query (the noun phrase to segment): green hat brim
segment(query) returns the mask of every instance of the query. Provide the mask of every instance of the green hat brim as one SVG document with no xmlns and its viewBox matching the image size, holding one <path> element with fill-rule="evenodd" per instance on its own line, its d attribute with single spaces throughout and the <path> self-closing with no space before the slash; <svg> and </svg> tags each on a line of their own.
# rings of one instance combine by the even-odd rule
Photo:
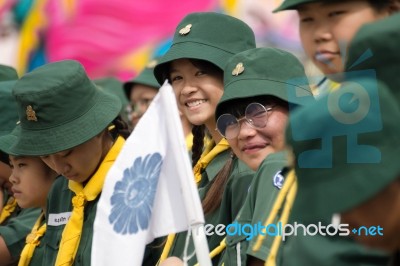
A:
<svg viewBox="0 0 400 266">
<path fill-rule="evenodd" d="M 117 96 L 98 90 L 94 97 L 94 104 L 88 111 L 72 121 L 67 121 L 63 124 L 43 129 L 37 130 L 27 129 L 21 126 L 21 133 L 18 142 L 9 149 L 11 154 L 16 154 L 30 156 L 40 156 L 52 154 L 75 147 L 91 139 L 108 127 L 108 126 L 118 115 L 121 109 L 122 105 L 120 100 Z"/>
<path fill-rule="evenodd" d="M 18 154 L 13 153 L 10 148 L 17 142 L 20 134 L 20 126 L 17 126 L 13 131 L 6 135 L 0 137 L 0 151 L 5 153 L 5 154 L 17 156 Z"/>
<path fill-rule="evenodd" d="M 167 74 L 168 68 L 168 64 L 174 60 L 185 58 L 192 59 L 198 59 L 207 61 L 212 63 L 218 67 L 223 71 L 224 65 L 227 61 L 233 54 L 219 48 L 204 44 L 200 43 L 192 42 L 181 42 L 173 45 L 164 56 L 160 59 L 159 63 L 154 70 L 154 75 L 161 86 L 164 82 L 163 77 Z"/>
<path fill-rule="evenodd" d="M 224 87 L 229 87 L 230 90 L 226 89 L 218 104 L 216 108 L 216 118 L 223 114 L 222 113 L 223 107 L 231 101 L 250 97 L 265 96 L 273 96 L 285 101 L 291 104 L 298 105 L 303 105 L 302 101 L 296 101 L 300 97 L 288 97 L 288 91 L 290 87 L 292 91 L 293 88 L 299 91 L 298 95 L 311 93 L 306 89 L 300 86 L 279 81 L 264 79 L 240 79 L 229 84 Z"/>
<path fill-rule="evenodd" d="M 153 77 L 154 81 L 150 81 L 149 78 L 138 76 L 138 77 L 130 81 L 124 83 L 123 86 L 126 97 L 129 99 L 131 94 L 132 86 L 137 85 L 135 84 L 140 84 L 151 87 L 158 90 L 160 87 L 157 80 L 154 78 Z"/>
<path fill-rule="evenodd" d="M 296 10 L 299 5 L 305 4 L 313 2 L 321 2 L 321 0 L 299 0 L 295 1 L 285 0 L 279 7 L 273 10 L 273 13 L 276 13 L 281 11 L 290 10 Z"/>
</svg>

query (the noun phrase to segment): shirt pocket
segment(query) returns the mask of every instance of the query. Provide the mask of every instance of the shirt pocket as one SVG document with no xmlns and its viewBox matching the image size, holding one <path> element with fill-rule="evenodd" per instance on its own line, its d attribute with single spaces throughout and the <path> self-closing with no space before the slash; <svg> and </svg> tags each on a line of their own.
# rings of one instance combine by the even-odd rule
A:
<svg viewBox="0 0 400 266">
<path fill-rule="evenodd" d="M 59 250 L 59 247 L 63 230 L 65 226 L 63 225 L 61 226 L 48 226 L 45 235 L 43 239 L 45 247 L 45 249 L 43 261 L 43 265 L 55 265 L 56 258 Z"/>
</svg>

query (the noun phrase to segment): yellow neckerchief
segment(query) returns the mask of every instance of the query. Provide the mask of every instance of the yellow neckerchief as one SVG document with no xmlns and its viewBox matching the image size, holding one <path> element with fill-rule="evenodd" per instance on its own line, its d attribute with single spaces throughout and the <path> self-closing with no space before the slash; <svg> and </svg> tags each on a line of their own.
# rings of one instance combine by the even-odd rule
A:
<svg viewBox="0 0 400 266">
<path fill-rule="evenodd" d="M 294 170 L 291 170 L 288 175 L 280 192 L 267 219 L 264 224 L 264 227 L 272 223 L 276 219 L 278 212 L 281 208 L 284 202 L 285 202 L 280 221 L 284 227 L 287 224 L 291 210 L 297 191 L 297 178 L 295 174 Z M 281 241 L 282 236 L 276 236 L 274 240 L 268 257 L 264 264 L 267 266 L 276 266 L 276 258 Z M 266 235 L 259 235 L 256 242 L 253 247 L 253 251 L 257 251 L 259 250 L 264 239 Z"/>
<path fill-rule="evenodd" d="M 2 223 L 13 213 L 17 206 L 17 203 L 14 197 L 11 196 L 8 200 L 5 206 L 3 206 L 3 208 L 0 214 L 0 224 Z"/>
<path fill-rule="evenodd" d="M 193 169 L 194 174 L 196 183 L 200 183 L 202 176 L 202 172 L 207 166 L 217 155 L 226 150 L 229 148 L 229 144 L 226 139 L 222 138 L 221 141 L 210 150 L 210 146 L 211 148 L 213 144 L 213 142 L 211 142 L 207 145 L 205 150 L 196 164 Z"/>
<path fill-rule="evenodd" d="M 199 160 L 194 167 L 193 171 L 194 173 L 196 183 L 199 183 L 201 180 L 201 173 L 214 158 L 219 154 L 229 148 L 229 144 L 226 139 L 223 138 L 218 144 L 214 146 L 214 141 L 208 141 L 205 149 Z M 165 245 L 157 265 L 166 259 L 172 247 L 173 243 L 175 239 L 175 234 L 169 234 Z"/>
<path fill-rule="evenodd" d="M 86 202 L 95 200 L 102 190 L 105 178 L 110 168 L 116 159 L 125 141 L 122 137 L 118 137 L 115 143 L 106 156 L 97 171 L 90 179 L 85 187 L 80 183 L 70 180 L 69 183 L 69 188 L 76 194 L 72 199 L 73 208 L 71 216 L 63 231 L 55 266 L 59 266 L 72 265 L 74 261 L 79 245 L 82 232 L 83 223 L 84 209 Z"/>
<path fill-rule="evenodd" d="M 46 230 L 46 224 L 45 222 L 42 226 L 41 223 L 43 222 L 44 218 L 44 214 L 42 211 L 42 213 L 38 218 L 35 224 L 32 229 L 31 233 L 27 235 L 26 239 L 26 243 L 22 251 L 18 265 L 19 266 L 27 266 L 29 265 L 34 252 L 36 247 L 40 244 L 40 238 L 45 234 Z"/>
<path fill-rule="evenodd" d="M 318 98 L 324 95 L 332 92 L 335 91 L 340 88 L 341 84 L 331 80 L 330 79 L 325 77 L 319 84 L 313 86 L 311 85 L 310 87 L 313 95 L 317 98 Z"/>
<path fill-rule="evenodd" d="M 189 150 L 187 151 L 191 151 L 193 144 L 193 135 L 194 134 L 190 133 L 186 136 L 185 140 L 187 149 Z"/>
</svg>

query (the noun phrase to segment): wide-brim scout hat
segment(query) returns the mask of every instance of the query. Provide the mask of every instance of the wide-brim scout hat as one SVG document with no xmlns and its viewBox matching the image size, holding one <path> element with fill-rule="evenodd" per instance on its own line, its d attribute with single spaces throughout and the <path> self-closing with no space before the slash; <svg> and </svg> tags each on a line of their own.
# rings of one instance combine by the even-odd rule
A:
<svg viewBox="0 0 400 266">
<path fill-rule="evenodd" d="M 250 97 L 261 96 L 274 96 L 291 104 L 298 105 L 304 105 L 301 100 L 303 96 L 312 96 L 311 90 L 302 64 L 295 56 L 286 51 L 274 48 L 254 48 L 234 55 L 228 62 L 224 71 L 224 92 L 216 108 L 216 117 L 220 116 L 223 109 L 231 101 Z"/>
<path fill-rule="evenodd" d="M 273 10 L 274 14 L 276 12 L 287 10 L 295 10 L 297 9 L 299 5 L 306 4 L 314 2 L 328 2 L 325 0 L 326 1 L 322 0 L 284 0 L 280 6 Z M 330 2 L 334 2 L 334 0 L 330 0 Z"/>
<path fill-rule="evenodd" d="M 26 74 L 18 80 L 13 89 L 13 94 L 17 101 L 21 129 L 21 133 L 17 142 L 11 149 L 11 153 L 35 156 L 48 155 L 72 148 L 85 142 L 94 137 L 107 127 L 118 115 L 121 108 L 121 101 L 115 96 L 97 87 L 88 77 L 83 67 L 79 62 L 72 60 L 64 60 L 58 62 L 46 64 Z"/>
<path fill-rule="evenodd" d="M 15 145 L 20 135 L 20 133 L 21 129 L 19 125 L 15 125 L 14 129 L 6 135 L 0 136 L 0 152 L 2 152 L 8 155 L 12 155 L 16 156 L 19 155 L 23 155 L 21 154 L 16 154 L 12 152 L 11 147 Z M 4 163 L 8 163 L 8 161 Z"/>
<path fill-rule="evenodd" d="M 151 60 L 150 60 L 145 67 L 136 77 L 129 81 L 124 83 L 123 86 L 126 97 L 129 99 L 131 94 L 132 86 L 136 84 L 140 84 L 152 87 L 158 90 L 160 87 L 160 85 L 156 79 L 154 75 L 154 68 L 158 63 L 159 58 L 155 58 Z"/>
<path fill-rule="evenodd" d="M 400 44 L 400 14 L 396 14 L 376 22 L 364 25 L 356 34 L 349 46 L 348 57 L 345 67 L 346 79 L 356 78 L 362 76 L 375 76 L 380 80 L 387 84 L 400 102 L 400 77 L 399 73 L 400 59 L 400 54 L 399 50 Z"/>
<path fill-rule="evenodd" d="M 253 31 L 246 23 L 234 17 L 224 14 L 209 12 L 201 12 L 197 13 L 192 13 L 186 16 L 179 24 L 176 29 L 171 47 L 167 52 L 160 60 L 154 71 L 155 76 L 160 85 L 166 80 L 162 80 L 168 75 L 168 63 L 174 60 L 183 58 L 204 60 L 214 64 L 222 70 L 231 56 L 242 51 L 256 47 L 255 38 Z"/>
<path fill-rule="evenodd" d="M 17 72 L 14 68 L 4 65 L 0 65 L 0 127 L 0 139 L 4 139 L 5 143 L 8 143 L 8 136 L 15 127 L 18 120 L 17 104 L 14 97 L 12 95 L 12 88 L 18 78 Z M 8 164 L 8 153 L 7 148 L 8 150 L 9 145 L 3 145 L 5 149 L 0 148 L 1 158 L 5 158 L 3 162 Z"/>
<path fill-rule="evenodd" d="M 0 64 L 0 82 L 7 81 L 17 80 L 18 79 L 18 75 L 16 71 L 13 67 L 5 65 Z"/>
<path fill-rule="evenodd" d="M 298 185 L 298 192 L 293 206 L 291 219 L 303 222 L 314 222 L 323 217 L 329 217 L 336 213 L 340 213 L 353 208 L 373 197 L 400 176 L 400 166 L 398 162 L 400 141 L 400 112 L 399 105 L 384 83 L 378 83 L 374 80 L 367 80 L 359 79 L 357 83 L 353 82 L 344 85 L 338 90 L 325 96 L 313 104 L 303 108 L 291 114 L 289 126 L 286 132 L 286 142 L 292 147 L 296 160 L 295 167 Z"/>
</svg>

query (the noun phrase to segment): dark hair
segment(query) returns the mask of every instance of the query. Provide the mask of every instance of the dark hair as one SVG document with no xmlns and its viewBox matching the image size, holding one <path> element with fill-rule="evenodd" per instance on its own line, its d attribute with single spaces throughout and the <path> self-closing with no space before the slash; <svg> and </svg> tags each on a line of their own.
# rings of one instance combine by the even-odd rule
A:
<svg viewBox="0 0 400 266">
<path fill-rule="evenodd" d="M 220 76 L 221 80 L 223 80 L 223 70 L 214 64 L 208 61 L 199 59 L 193 59 L 187 58 L 194 66 L 198 68 L 203 70 L 207 70 L 208 73 Z M 171 69 L 171 62 L 169 62 L 166 66 L 165 70 L 162 74 L 162 78 L 163 80 L 167 79 L 171 83 L 170 75 Z"/>
<path fill-rule="evenodd" d="M 204 125 L 196 126 L 195 124 L 192 128 L 193 141 L 192 150 L 192 167 L 194 167 L 200 158 L 203 151 L 204 145 L 204 138 L 206 134 L 205 133 L 206 129 Z"/>
<path fill-rule="evenodd" d="M 9 155 L 1 151 L 0 152 L 0 161 L 4 163 L 5 164 L 9 165 Z"/>
<path fill-rule="evenodd" d="M 128 127 L 127 123 L 122 119 L 120 115 L 119 115 L 112 121 L 111 125 L 112 124 L 116 127 L 112 129 L 111 128 L 110 132 L 113 138 L 114 139 L 115 139 L 119 136 L 121 136 L 125 139 L 127 139 L 129 136 L 131 132 Z"/>
<path fill-rule="evenodd" d="M 378 0 L 380 1 L 374 0 L 368 0 L 368 1 L 372 8 L 379 12 L 383 10 L 389 6 L 391 4 L 392 0 Z"/>
<path fill-rule="evenodd" d="M 203 211 L 205 215 L 209 214 L 216 210 L 220 205 L 222 201 L 222 198 L 228 178 L 231 173 L 233 164 L 233 160 L 234 156 L 231 150 L 231 156 L 226 162 L 222 168 L 218 173 L 211 183 L 202 202 Z"/>
</svg>

